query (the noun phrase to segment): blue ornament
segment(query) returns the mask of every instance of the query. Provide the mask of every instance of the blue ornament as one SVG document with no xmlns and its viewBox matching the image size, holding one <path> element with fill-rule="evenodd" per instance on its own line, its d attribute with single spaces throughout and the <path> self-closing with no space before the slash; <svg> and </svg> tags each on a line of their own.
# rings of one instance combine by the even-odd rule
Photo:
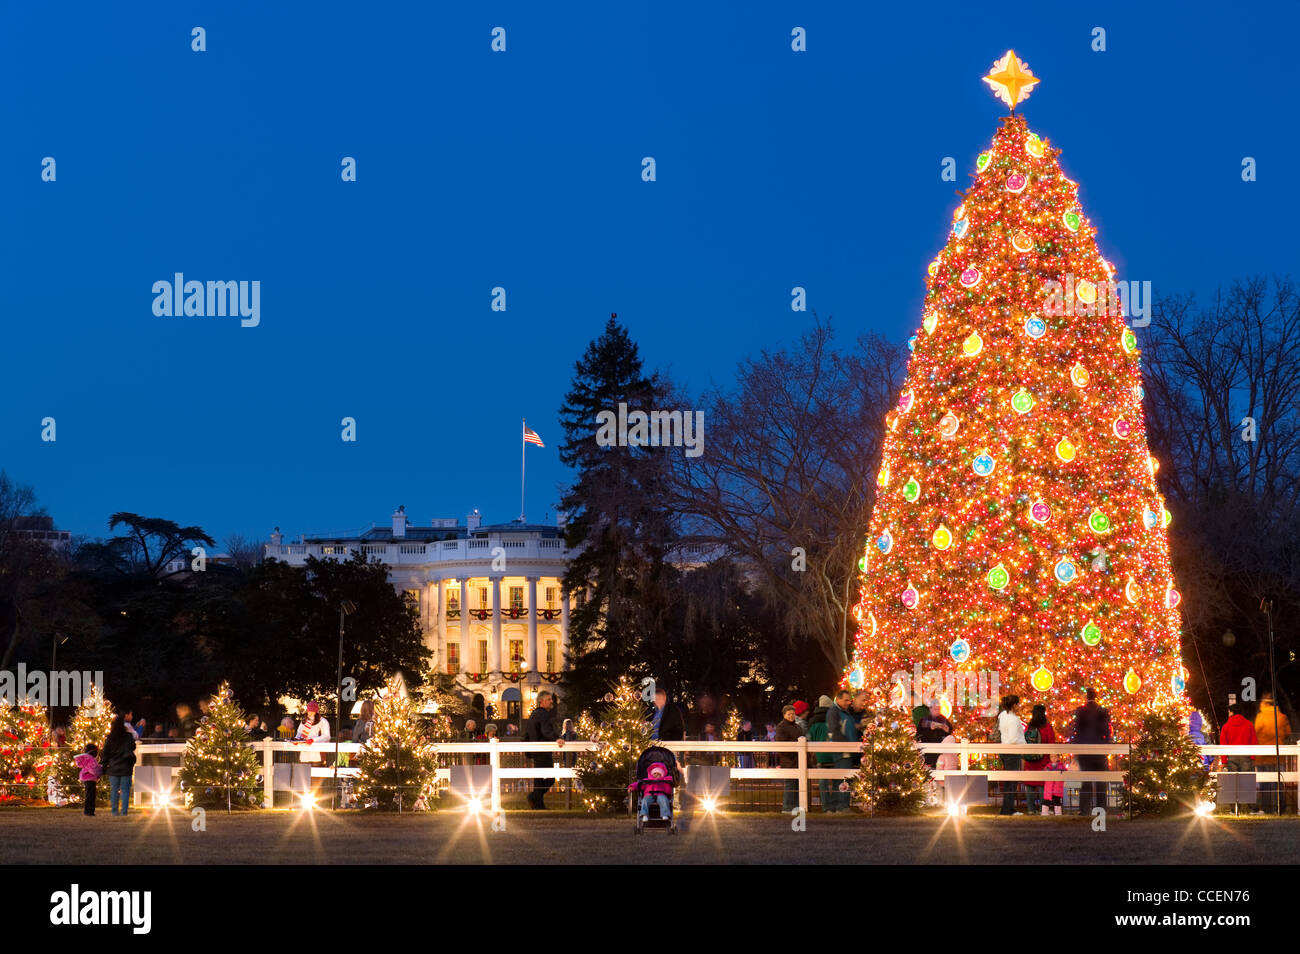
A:
<svg viewBox="0 0 1300 954">
<path fill-rule="evenodd" d="M 1185 686 L 1185 681 L 1183 677 L 1180 673 L 1175 673 L 1171 680 L 1171 687 L 1175 695 L 1180 695 L 1184 692 Z"/>
<path fill-rule="evenodd" d="M 1062 583 L 1068 583 L 1073 580 L 1076 574 L 1076 569 L 1073 563 L 1068 560 L 1062 560 L 1054 567 L 1054 574 L 1058 581 Z"/>
<path fill-rule="evenodd" d="M 1158 525 L 1160 521 L 1160 517 L 1153 511 L 1149 509 L 1144 509 L 1143 514 L 1143 522 L 1146 529 L 1155 529 Z"/>
<path fill-rule="evenodd" d="M 848 681 L 851 688 L 855 689 L 860 689 L 863 685 L 865 680 L 865 676 L 861 668 L 856 667 L 850 672 Z"/>
<path fill-rule="evenodd" d="M 961 663 L 967 660 L 970 654 L 970 646 L 966 640 L 959 638 L 950 646 L 950 654 L 955 663 Z"/>
<path fill-rule="evenodd" d="M 907 344 L 910 351 L 914 351 L 917 340 L 917 336 L 912 334 L 907 340 Z"/>
<path fill-rule="evenodd" d="M 969 221 L 966 217 L 955 222 L 953 226 L 953 233 L 956 238 L 960 239 L 964 237 L 969 227 Z"/>
<path fill-rule="evenodd" d="M 994 469 L 995 464 L 991 455 L 985 453 L 977 456 L 972 463 L 972 468 L 977 475 L 984 477 L 991 475 Z"/>
<path fill-rule="evenodd" d="M 1042 319 L 1036 317 L 1032 317 L 1025 322 L 1025 331 L 1028 336 L 1034 339 L 1042 337 L 1046 331 L 1046 326 Z"/>
<path fill-rule="evenodd" d="M 888 530 L 885 530 L 875 543 L 882 554 L 887 554 L 892 550 L 893 542 L 892 536 Z"/>
</svg>

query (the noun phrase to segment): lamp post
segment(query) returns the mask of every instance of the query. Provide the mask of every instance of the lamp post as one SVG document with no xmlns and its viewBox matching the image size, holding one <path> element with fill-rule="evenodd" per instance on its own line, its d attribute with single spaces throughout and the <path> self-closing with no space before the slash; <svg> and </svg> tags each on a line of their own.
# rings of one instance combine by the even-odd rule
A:
<svg viewBox="0 0 1300 954">
<path fill-rule="evenodd" d="M 1278 699 L 1276 687 L 1276 674 L 1274 654 L 1274 636 L 1272 619 L 1273 601 L 1266 598 L 1261 600 L 1260 609 L 1266 614 L 1268 625 L 1270 677 L 1270 689 L 1273 701 L 1273 712 L 1275 747 L 1275 767 L 1277 774 L 1275 797 L 1276 812 L 1280 817 L 1282 798 L 1282 768 L 1280 758 L 1280 740 L 1278 734 Z"/>
<path fill-rule="evenodd" d="M 356 612 L 356 605 L 349 600 L 343 600 L 340 605 L 339 618 L 339 638 L 336 695 L 337 704 L 336 715 L 337 724 L 334 728 L 335 751 L 334 756 L 334 788 L 332 800 L 333 807 L 337 811 L 339 787 L 338 778 L 339 744 L 342 727 L 342 669 L 345 617 L 352 615 Z"/>
</svg>

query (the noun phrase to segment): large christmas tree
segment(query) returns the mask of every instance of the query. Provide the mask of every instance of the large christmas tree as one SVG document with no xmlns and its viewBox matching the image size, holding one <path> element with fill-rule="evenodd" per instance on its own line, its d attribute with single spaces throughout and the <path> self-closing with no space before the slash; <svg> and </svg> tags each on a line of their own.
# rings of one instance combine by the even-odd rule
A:
<svg viewBox="0 0 1300 954">
<path fill-rule="evenodd" d="M 1170 521 L 1147 447 L 1139 350 L 1116 299 L 1113 268 L 1098 251 L 1095 229 L 1080 207 L 1077 185 L 1060 170 L 1059 151 L 1030 130 L 1014 109 L 1037 81 L 1010 52 L 986 79 L 1013 110 L 978 160 L 972 183 L 955 211 L 948 243 L 929 268 L 928 290 L 903 392 L 888 418 L 876 502 L 865 544 L 857 642 L 844 681 L 905 708 L 934 697 L 966 737 L 984 737 L 987 697 L 1010 693 L 1044 704 L 1059 727 L 1092 686 L 1111 711 L 1117 739 L 1135 735 L 1142 710 L 1157 705 L 1185 706 L 1178 599 L 1170 567 L 1166 529 Z"/>
</svg>

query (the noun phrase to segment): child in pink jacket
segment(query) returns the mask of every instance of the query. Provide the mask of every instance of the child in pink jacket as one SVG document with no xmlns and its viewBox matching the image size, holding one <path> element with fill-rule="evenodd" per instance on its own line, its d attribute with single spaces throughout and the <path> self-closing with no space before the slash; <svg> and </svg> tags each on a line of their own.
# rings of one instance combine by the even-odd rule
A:
<svg viewBox="0 0 1300 954">
<path fill-rule="evenodd" d="M 102 768 L 97 758 L 98 754 L 98 747 L 93 743 L 88 743 L 83 753 L 74 757 L 73 762 L 80 770 L 79 778 L 84 784 L 84 814 L 92 817 L 95 813 L 96 787 L 97 779 L 102 775 Z"/>
</svg>

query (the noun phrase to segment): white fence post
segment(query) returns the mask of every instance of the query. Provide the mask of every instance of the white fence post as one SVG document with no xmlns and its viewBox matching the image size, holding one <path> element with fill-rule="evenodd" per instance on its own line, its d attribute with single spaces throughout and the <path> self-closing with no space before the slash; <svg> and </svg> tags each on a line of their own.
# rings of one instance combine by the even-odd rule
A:
<svg viewBox="0 0 1300 954">
<path fill-rule="evenodd" d="M 809 810 L 809 787 L 808 764 L 808 739 L 802 735 L 798 741 L 799 748 L 797 753 L 799 776 L 799 806 L 802 813 L 806 816 Z"/>
<path fill-rule="evenodd" d="M 489 751 L 489 762 L 491 769 L 492 780 L 491 785 L 491 810 L 494 818 L 501 814 L 501 779 L 499 774 L 500 762 L 500 752 L 496 745 L 492 745 Z"/>
<path fill-rule="evenodd" d="M 265 808 L 272 808 L 274 804 L 273 792 L 274 758 L 270 736 L 262 741 L 264 805 Z"/>
</svg>

